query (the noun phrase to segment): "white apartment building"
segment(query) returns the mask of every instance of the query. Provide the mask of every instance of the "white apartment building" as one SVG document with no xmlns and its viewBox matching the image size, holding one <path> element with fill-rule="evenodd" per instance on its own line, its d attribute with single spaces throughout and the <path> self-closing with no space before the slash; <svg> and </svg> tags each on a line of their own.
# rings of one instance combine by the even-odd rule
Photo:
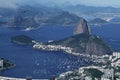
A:
<svg viewBox="0 0 120 80">
<path fill-rule="evenodd" d="M 120 58 L 120 52 L 113 52 L 113 56 L 117 58 L 117 59 Z"/>
</svg>

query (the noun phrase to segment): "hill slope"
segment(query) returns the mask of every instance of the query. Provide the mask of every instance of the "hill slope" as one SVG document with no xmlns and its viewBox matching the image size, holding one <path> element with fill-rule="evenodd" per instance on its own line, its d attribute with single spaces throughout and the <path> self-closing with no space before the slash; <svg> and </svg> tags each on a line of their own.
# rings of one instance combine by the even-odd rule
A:
<svg viewBox="0 0 120 80">
<path fill-rule="evenodd" d="M 100 18 L 96 18 L 88 22 L 91 24 L 103 24 L 108 23 L 108 22 Z"/>
<path fill-rule="evenodd" d="M 96 55 L 104 55 L 108 54 L 108 55 L 112 54 L 112 51 L 109 46 L 106 45 L 102 39 L 98 37 L 93 35 L 79 34 L 78 35 L 74 35 L 68 38 L 62 40 L 56 41 L 49 43 L 46 44 L 48 45 L 49 44 L 56 45 L 60 45 L 73 48 L 73 52 L 77 52 L 81 54 L 85 54 Z"/>
</svg>

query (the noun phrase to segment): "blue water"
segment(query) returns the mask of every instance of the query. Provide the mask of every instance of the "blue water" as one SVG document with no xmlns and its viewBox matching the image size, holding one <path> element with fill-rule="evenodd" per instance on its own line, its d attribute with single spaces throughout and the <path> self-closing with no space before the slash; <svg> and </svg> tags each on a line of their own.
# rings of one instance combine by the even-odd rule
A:
<svg viewBox="0 0 120 80">
<path fill-rule="evenodd" d="M 40 51 L 32 49 L 32 47 L 28 46 L 23 46 L 15 44 L 10 42 L 10 38 L 17 35 L 24 34 L 29 36 L 39 41 L 45 42 L 49 40 L 56 40 L 63 39 L 63 38 L 71 36 L 73 32 L 74 28 L 73 26 L 69 27 L 61 26 L 45 26 L 33 31 L 24 31 L 21 29 L 15 29 L 4 27 L 0 27 L 0 57 L 10 60 L 16 64 L 16 67 L 14 68 L 3 72 L 3 76 L 23 78 L 27 76 L 31 76 L 34 78 L 49 78 L 53 76 L 58 76 L 59 74 L 69 70 L 71 70 L 79 68 L 81 66 L 86 65 L 84 59 L 74 56 L 65 54 L 61 52 L 52 52 Z M 107 43 L 113 48 L 116 50 L 120 50 L 120 42 L 119 44 L 120 39 L 119 35 L 120 25 L 115 25 L 107 24 L 102 27 L 98 27 L 94 26 L 91 27 L 92 31 L 92 33 L 96 34 L 102 37 L 105 41 Z"/>
<path fill-rule="evenodd" d="M 32 49 L 32 47 L 28 46 L 23 46 L 13 43 L 10 42 L 10 38 L 17 35 L 24 34 L 29 36 L 39 41 L 45 42 L 49 40 L 56 40 L 64 38 L 69 36 L 72 35 L 73 27 L 69 27 L 53 26 L 44 26 L 37 30 L 27 32 L 22 30 L 23 29 L 15 29 L 4 27 L 0 27 L 0 57 L 5 58 L 9 60 L 10 60 L 16 64 L 16 67 L 12 69 L 5 71 L 4 71 L 2 75 L 4 76 L 11 77 L 16 77 L 20 78 L 20 77 L 24 78 L 27 76 L 31 76 L 34 78 L 50 78 L 54 76 L 58 76 L 61 73 L 66 71 L 75 69 L 83 65 L 84 61 L 80 58 L 70 55 L 65 54 L 61 52 L 52 52 L 40 51 Z"/>
<path fill-rule="evenodd" d="M 116 51 L 120 51 L 120 24 L 107 24 L 100 27 L 94 26 L 91 27 L 92 33 L 101 37 L 102 37 L 107 44 L 112 47 L 112 49 Z"/>
</svg>

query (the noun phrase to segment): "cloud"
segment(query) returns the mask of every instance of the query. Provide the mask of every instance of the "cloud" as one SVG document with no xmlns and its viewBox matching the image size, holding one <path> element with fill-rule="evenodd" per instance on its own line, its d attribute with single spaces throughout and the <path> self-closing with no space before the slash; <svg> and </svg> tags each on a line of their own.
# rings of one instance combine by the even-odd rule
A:
<svg viewBox="0 0 120 80">
<path fill-rule="evenodd" d="M 120 4 L 120 0 L 83 0 L 77 1 L 79 0 L 75 0 L 73 1 L 78 2 L 82 4 L 93 6 L 109 6 L 116 7 L 120 7 L 119 2 Z"/>
<path fill-rule="evenodd" d="M 15 9 L 19 6 L 17 5 L 20 5 L 24 2 L 28 0 L 0 0 L 0 7 L 5 8 L 11 8 Z"/>
</svg>

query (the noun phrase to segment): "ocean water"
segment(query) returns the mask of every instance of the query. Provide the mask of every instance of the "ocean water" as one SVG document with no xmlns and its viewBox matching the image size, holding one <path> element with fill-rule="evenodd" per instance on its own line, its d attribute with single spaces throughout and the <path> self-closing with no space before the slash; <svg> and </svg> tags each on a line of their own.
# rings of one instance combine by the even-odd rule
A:
<svg viewBox="0 0 120 80">
<path fill-rule="evenodd" d="M 20 35 L 22 34 L 27 35 L 39 41 L 45 42 L 49 40 L 58 40 L 69 36 L 72 35 L 73 27 L 55 26 L 46 26 L 39 28 L 41 29 L 30 31 L 23 31 L 23 30 L 19 28 L 13 29 L 15 28 L 9 28 L 2 26 L 4 27 L 0 27 L 0 57 L 10 60 L 17 65 L 16 66 L 16 67 L 12 69 L 4 71 L 2 73 L 3 76 L 11 77 L 24 78 L 27 76 L 32 76 L 32 78 L 50 78 L 54 76 L 58 76 L 59 74 L 69 70 L 73 70 L 76 69 L 81 66 L 86 65 L 83 59 L 70 55 L 65 54 L 62 52 L 49 52 L 36 50 L 29 46 L 24 46 L 13 43 L 11 43 L 10 38 L 13 36 Z"/>
<path fill-rule="evenodd" d="M 100 27 L 96 26 L 92 26 L 91 28 L 92 34 L 98 35 L 98 36 L 102 37 L 105 42 L 115 51 L 120 51 L 120 24 L 105 24 L 107 25 L 98 26 Z"/>
<path fill-rule="evenodd" d="M 44 26 L 36 30 L 30 31 L 24 31 L 21 29 L 15 28 L 17 29 L 12 28 L 4 27 L 6 26 L 1 26 L 0 29 L 0 57 L 5 58 L 12 61 L 12 62 L 16 64 L 16 66 L 15 68 L 4 71 L 3 71 L 2 75 L 4 76 L 11 77 L 24 78 L 27 76 L 32 76 L 32 78 L 50 78 L 54 76 L 58 76 L 59 74 L 64 72 L 67 71 L 76 69 L 80 67 L 80 66 L 87 65 L 87 62 L 84 61 L 84 59 L 74 56 L 66 54 L 62 52 L 49 52 L 36 50 L 29 46 L 24 46 L 13 43 L 11 43 L 10 38 L 14 36 L 22 34 L 27 35 L 37 40 L 38 41 L 45 42 L 49 40 L 56 40 L 63 39 L 63 38 L 71 36 L 73 32 L 74 28 L 74 26 L 68 26 L 70 27 L 62 26 Z M 108 44 L 115 50 L 120 50 L 120 39 L 119 35 L 120 25 L 112 24 L 108 24 L 101 27 L 92 26 L 90 27 L 93 34 L 101 36 L 105 41 Z"/>
</svg>

